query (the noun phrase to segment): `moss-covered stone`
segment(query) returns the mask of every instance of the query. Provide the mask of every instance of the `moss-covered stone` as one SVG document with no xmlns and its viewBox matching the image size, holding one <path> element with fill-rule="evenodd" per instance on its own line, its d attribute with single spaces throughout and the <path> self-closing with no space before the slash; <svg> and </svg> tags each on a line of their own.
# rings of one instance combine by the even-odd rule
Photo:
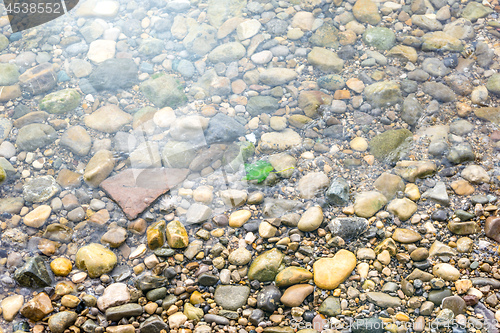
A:
<svg viewBox="0 0 500 333">
<path fill-rule="evenodd" d="M 52 114 L 62 114 L 73 110 L 80 105 L 81 96 L 76 89 L 64 89 L 59 91 L 46 95 L 41 101 L 39 105 L 40 109 L 48 112 Z"/>
<path fill-rule="evenodd" d="M 168 244 L 171 248 L 184 248 L 188 246 L 189 240 L 187 232 L 185 228 L 181 222 L 175 220 L 167 224 L 166 229 L 166 233 Z"/>
<path fill-rule="evenodd" d="M 366 30 L 363 34 L 363 42 L 369 46 L 372 46 L 380 50 L 389 50 L 394 46 L 396 39 L 395 35 L 393 31 L 387 28 L 383 27 L 373 27 L 375 28 L 370 28 Z"/>
<path fill-rule="evenodd" d="M 165 230 L 166 226 L 165 221 L 160 221 L 151 225 L 147 230 L 147 237 L 148 245 L 151 250 L 154 250 L 160 247 L 162 247 L 165 241 Z"/>
<path fill-rule="evenodd" d="M 115 266 L 117 262 L 117 258 L 115 254 L 110 250 L 100 244 L 92 243 L 79 249 L 76 255 L 76 265 L 79 269 L 83 269 L 87 270 L 89 277 L 96 278 L 111 271 Z"/>
<path fill-rule="evenodd" d="M 407 154 L 410 148 L 410 144 L 412 140 L 412 132 L 406 129 L 399 129 L 397 130 L 390 130 L 376 136 L 370 141 L 369 145 L 371 153 L 378 159 L 390 163 L 395 163 Z"/>
<path fill-rule="evenodd" d="M 153 103 L 159 108 L 167 106 L 174 108 L 184 104 L 188 100 L 184 92 L 184 88 L 177 79 L 176 80 L 173 76 L 161 74 L 163 75 L 154 75 L 148 80 L 142 83 L 140 87 L 141 92 Z"/>
<path fill-rule="evenodd" d="M 250 267 L 248 272 L 248 276 L 249 280 L 257 280 L 262 282 L 273 281 L 275 277 L 280 269 L 284 256 L 280 251 L 276 249 L 271 250 L 267 251 L 255 258 Z"/>
</svg>

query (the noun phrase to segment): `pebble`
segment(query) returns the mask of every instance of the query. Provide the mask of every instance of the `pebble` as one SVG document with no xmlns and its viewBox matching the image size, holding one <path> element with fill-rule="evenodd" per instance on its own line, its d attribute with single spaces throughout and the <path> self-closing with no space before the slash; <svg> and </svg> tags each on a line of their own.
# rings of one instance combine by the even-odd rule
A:
<svg viewBox="0 0 500 333">
<path fill-rule="evenodd" d="M 314 276 L 314 281 L 315 285 L 323 289 L 334 289 L 344 281 L 349 276 L 356 266 L 356 257 L 352 252 L 345 250 L 339 250 L 333 258 L 322 258 L 316 261 L 313 266 Z"/>
</svg>

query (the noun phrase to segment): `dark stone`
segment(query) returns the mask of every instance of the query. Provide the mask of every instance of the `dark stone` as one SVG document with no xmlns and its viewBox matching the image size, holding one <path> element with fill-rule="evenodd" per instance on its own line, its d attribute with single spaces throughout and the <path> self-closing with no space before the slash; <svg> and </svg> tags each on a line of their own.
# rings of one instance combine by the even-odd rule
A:
<svg viewBox="0 0 500 333">
<path fill-rule="evenodd" d="M 154 289 L 147 292 L 146 297 L 149 300 L 153 302 L 165 298 L 167 294 L 167 290 L 165 287 L 161 287 L 161 288 Z"/>
<path fill-rule="evenodd" d="M 205 139 L 208 144 L 223 142 L 232 142 L 245 134 L 245 127 L 233 118 L 221 113 L 219 113 L 211 118 L 209 122 L 208 126 L 205 132 Z"/>
<path fill-rule="evenodd" d="M 428 260 L 424 260 L 422 261 L 414 262 L 413 265 L 416 269 L 417 268 L 421 270 L 425 270 L 430 267 L 431 264 L 430 263 Z"/>
<path fill-rule="evenodd" d="M 330 126 L 323 130 L 323 135 L 327 137 L 330 137 L 336 139 L 342 139 L 344 136 L 344 128 L 342 125 L 338 124 Z"/>
<path fill-rule="evenodd" d="M 448 219 L 448 215 L 446 211 L 446 210 L 439 209 L 439 210 L 434 211 L 431 215 L 431 219 L 437 221 L 442 222 L 447 220 Z"/>
<path fill-rule="evenodd" d="M 328 203 L 332 205 L 343 206 L 349 203 L 349 185 L 344 179 L 340 178 L 336 178 L 331 182 L 330 186 L 326 192 L 326 196 Z"/>
<path fill-rule="evenodd" d="M 278 307 L 279 301 L 281 297 L 281 293 L 279 289 L 273 284 L 272 284 L 265 287 L 258 293 L 257 298 L 257 306 L 258 308 L 271 313 L 275 311 Z"/>
<path fill-rule="evenodd" d="M 108 59 L 98 65 L 93 71 L 89 78 L 90 84 L 97 90 L 116 90 L 130 87 L 138 82 L 138 67 L 132 59 L 126 58 L 119 58 L 117 59 Z"/>
<path fill-rule="evenodd" d="M 353 239 L 357 238 L 367 230 L 368 226 L 368 222 L 365 218 L 357 217 L 346 217 L 344 218 L 337 218 L 332 220 L 328 223 L 328 227 L 334 236 L 338 236 L 347 241 Z"/>
<path fill-rule="evenodd" d="M 200 285 L 205 286 L 211 286 L 215 285 L 219 281 L 218 277 L 215 276 L 211 274 L 205 273 L 203 273 L 198 277 L 198 281 Z"/>
<path fill-rule="evenodd" d="M 428 300 L 432 302 L 437 306 L 441 305 L 443 299 L 447 297 L 452 296 L 452 294 L 451 290 L 446 288 L 447 289 L 437 290 L 432 290 L 430 293 L 429 291 Z"/>
<path fill-rule="evenodd" d="M 136 303 L 129 303 L 127 304 L 108 308 L 105 313 L 106 317 L 106 320 L 116 322 L 122 319 L 122 318 L 135 317 L 142 315 L 143 311 L 142 306 Z"/>
<path fill-rule="evenodd" d="M 28 259 L 24 266 L 16 270 L 14 274 L 14 279 L 22 286 L 32 288 L 41 288 L 51 286 L 53 281 L 49 268 L 46 262 L 39 256 Z"/>
<path fill-rule="evenodd" d="M 140 332 L 143 333 L 159 333 L 162 331 L 168 331 L 168 326 L 159 316 L 155 315 L 154 315 L 144 321 L 140 326 Z"/>
</svg>

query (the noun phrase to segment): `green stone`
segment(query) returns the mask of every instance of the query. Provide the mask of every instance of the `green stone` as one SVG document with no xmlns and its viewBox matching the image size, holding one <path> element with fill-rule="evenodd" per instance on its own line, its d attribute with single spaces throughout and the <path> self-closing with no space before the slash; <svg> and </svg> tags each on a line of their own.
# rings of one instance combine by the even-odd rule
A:
<svg viewBox="0 0 500 333">
<path fill-rule="evenodd" d="M 394 81 L 381 81 L 383 82 L 378 82 L 365 87 L 364 92 L 366 98 L 373 107 L 384 107 L 394 105 L 402 102 L 402 95 L 399 84 Z"/>
<path fill-rule="evenodd" d="M 5 181 L 6 177 L 6 173 L 4 169 L 1 166 L 0 168 L 0 184 L 1 184 Z"/>
<path fill-rule="evenodd" d="M 284 256 L 285 255 L 276 249 L 272 249 L 267 251 L 255 258 L 250 267 L 248 273 L 248 280 L 257 280 L 262 282 L 273 281 L 276 275 L 281 267 Z"/>
<path fill-rule="evenodd" d="M 464 221 L 468 221 L 472 219 L 475 215 L 466 211 L 462 210 L 458 210 L 453 213 L 463 222 Z"/>
<path fill-rule="evenodd" d="M 462 13 L 462 17 L 474 22 L 479 18 L 482 18 L 488 16 L 489 14 L 494 12 L 493 9 L 489 8 L 490 7 L 485 6 L 478 2 L 469 2 L 465 8 Z"/>
<path fill-rule="evenodd" d="M 52 278 L 47 263 L 39 256 L 31 258 L 20 268 L 15 271 L 14 275 L 14 279 L 22 286 L 32 288 L 41 288 L 51 286 L 52 282 Z"/>
<path fill-rule="evenodd" d="M 412 142 L 413 136 L 412 132 L 406 129 L 399 129 L 397 130 L 390 130 L 376 136 L 370 141 L 369 145 L 371 153 L 378 159 L 390 163 L 394 163 L 398 161 L 408 153 L 410 148 L 410 143 Z"/>
<path fill-rule="evenodd" d="M 9 86 L 15 84 L 18 80 L 20 74 L 16 65 L 7 63 L 0 63 L 0 86 Z"/>
<path fill-rule="evenodd" d="M 9 40 L 8 39 L 5 35 L 1 34 L 0 35 L 0 51 L 4 50 L 9 44 Z"/>
<path fill-rule="evenodd" d="M 373 27 L 375 28 L 370 28 L 365 31 L 363 35 L 363 42 L 369 46 L 373 46 L 379 50 L 389 50 L 394 46 L 396 39 L 395 35 L 393 31 L 387 28 L 381 27 Z"/>
<path fill-rule="evenodd" d="M 325 299 L 321 305 L 318 310 L 318 312 L 324 315 L 329 317 L 333 317 L 339 315 L 341 312 L 340 299 L 337 297 L 330 296 Z"/>
<path fill-rule="evenodd" d="M 190 320 L 199 321 L 204 316 L 204 312 L 203 309 L 194 307 L 193 305 L 189 303 L 185 303 L 184 306 L 184 315 L 186 315 L 189 321 Z"/>
<path fill-rule="evenodd" d="M 498 95 L 500 94 L 500 74 L 496 73 L 497 74 L 493 74 L 488 80 L 486 86 L 489 92 L 491 92 Z"/>
<path fill-rule="evenodd" d="M 59 91 L 46 95 L 41 101 L 39 105 L 40 109 L 52 114 L 62 114 L 73 110 L 80 105 L 81 96 L 76 89 L 64 89 Z"/>
<path fill-rule="evenodd" d="M 321 88 L 333 91 L 339 90 L 344 88 L 345 86 L 345 82 L 344 78 L 340 75 L 334 74 L 329 74 L 331 75 L 326 75 L 322 76 L 317 80 L 318 84 Z"/>
<path fill-rule="evenodd" d="M 185 228 L 181 222 L 176 220 L 168 223 L 166 227 L 166 233 L 168 244 L 171 248 L 184 248 L 188 246 L 189 240 L 187 232 Z"/>
<path fill-rule="evenodd" d="M 187 168 L 197 155 L 196 150 L 192 143 L 180 141 L 169 140 L 165 145 L 162 152 L 162 158 L 165 166 L 173 168 Z"/>
<path fill-rule="evenodd" d="M 141 92 L 145 95 L 147 99 L 160 108 L 168 106 L 174 108 L 182 105 L 188 100 L 184 92 L 184 88 L 176 78 L 170 75 L 161 74 L 159 75 L 153 76 L 148 80 L 142 83 L 140 87 Z"/>
<path fill-rule="evenodd" d="M 317 29 L 314 33 L 309 39 L 309 40 L 313 45 L 323 47 L 336 48 L 339 46 L 338 37 L 339 30 L 334 26 L 330 24 L 324 23 L 321 27 Z"/>
<path fill-rule="evenodd" d="M 249 98 L 246 109 L 250 114 L 252 116 L 256 116 L 265 113 L 270 114 L 275 112 L 279 107 L 278 99 L 274 98 L 270 96 L 255 96 Z"/>
</svg>

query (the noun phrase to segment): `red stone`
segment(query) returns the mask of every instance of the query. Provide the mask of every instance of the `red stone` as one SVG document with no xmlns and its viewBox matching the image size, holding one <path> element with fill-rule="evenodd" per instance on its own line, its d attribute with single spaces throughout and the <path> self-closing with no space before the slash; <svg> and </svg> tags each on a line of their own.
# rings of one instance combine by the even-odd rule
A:
<svg viewBox="0 0 500 333">
<path fill-rule="evenodd" d="M 486 236 L 497 241 L 498 242 L 500 242 L 500 217 L 495 216 L 491 216 L 486 219 L 486 221 L 484 227 L 484 231 Z"/>
<path fill-rule="evenodd" d="M 127 169 L 114 176 L 107 179 L 100 184 L 101 188 L 118 204 L 130 220 L 134 219 L 141 213 L 159 197 L 165 193 L 171 188 L 184 181 L 189 171 L 188 169 L 158 168 L 153 169 Z"/>
</svg>

